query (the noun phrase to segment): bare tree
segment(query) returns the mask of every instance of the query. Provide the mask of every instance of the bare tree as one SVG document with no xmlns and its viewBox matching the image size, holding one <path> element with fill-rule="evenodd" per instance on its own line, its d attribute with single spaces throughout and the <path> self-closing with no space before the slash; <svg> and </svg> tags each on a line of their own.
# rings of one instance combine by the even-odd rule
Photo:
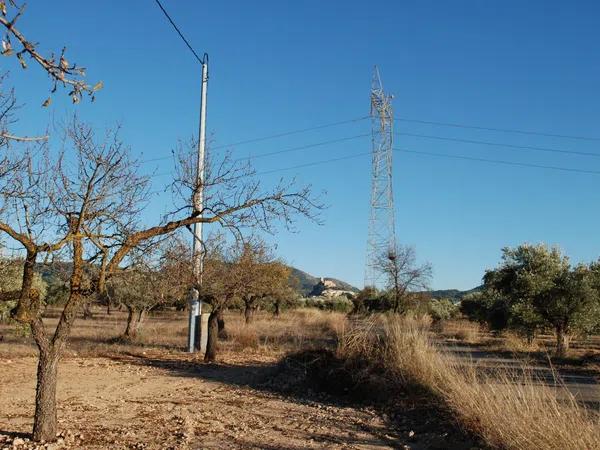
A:
<svg viewBox="0 0 600 450">
<path fill-rule="evenodd" d="M 268 295 L 268 299 L 272 301 L 274 315 L 279 317 L 283 308 L 286 308 L 296 303 L 300 299 L 299 288 L 300 282 L 298 278 L 292 274 L 291 268 L 281 262 L 275 262 L 275 270 L 278 274 L 275 278 L 275 282 L 271 287 L 271 291 Z"/>
<path fill-rule="evenodd" d="M 240 288 L 240 297 L 243 303 L 245 320 L 246 324 L 251 323 L 260 299 L 264 298 L 267 294 L 269 279 L 270 274 L 268 264 L 273 258 L 269 249 L 262 240 L 256 240 L 241 243 L 238 250 L 238 254 L 236 265 L 235 277 Z"/>
<path fill-rule="evenodd" d="M 56 380 L 58 363 L 77 313 L 83 304 L 94 292 L 94 274 L 86 272 L 86 239 L 104 224 L 134 217 L 147 192 L 147 180 L 137 175 L 137 167 L 128 157 L 128 149 L 119 141 L 117 133 L 108 133 L 101 142 L 96 142 L 91 128 L 74 121 L 66 131 L 65 145 L 72 145 L 73 155 L 67 155 L 62 151 L 53 159 L 47 147 L 27 153 L 16 160 L 17 168 L 1 180 L 0 193 L 3 197 L 1 230 L 24 248 L 23 279 L 17 305 L 12 314 L 15 319 L 30 326 L 39 351 L 34 436 L 35 440 L 53 440 L 56 435 Z M 54 333 L 46 331 L 42 318 L 43 307 L 38 294 L 32 287 L 36 262 L 41 257 L 50 258 L 60 251 L 66 251 L 73 263 L 69 279 L 69 295 Z"/>
<path fill-rule="evenodd" d="M 421 265 L 417 265 L 415 251 L 413 247 L 403 246 L 398 246 L 381 254 L 377 261 L 376 269 L 386 277 L 388 288 L 392 291 L 393 297 L 393 311 L 396 313 L 401 312 L 405 312 L 406 307 L 407 293 L 418 290 L 426 290 L 432 275 L 432 267 L 428 262 Z"/>
<path fill-rule="evenodd" d="M 6 147 L 12 142 L 34 142 L 47 140 L 48 136 L 39 136 L 35 137 L 21 136 L 16 135 L 9 130 L 17 122 L 16 113 L 19 107 L 16 100 L 14 90 L 6 87 L 8 73 L 5 72 L 0 74 L 0 148 Z"/>
<path fill-rule="evenodd" d="M 224 322 L 222 316 L 224 311 L 231 303 L 237 294 L 239 286 L 233 277 L 234 269 L 233 262 L 230 257 L 221 241 L 208 241 L 206 256 L 203 274 L 203 280 L 201 292 L 203 301 L 211 305 L 211 311 L 208 321 L 208 326 L 207 345 L 204 359 L 208 362 L 215 360 L 218 352 L 219 328 L 219 322 L 222 321 L 222 333 L 224 330 Z"/>
<path fill-rule="evenodd" d="M 45 57 L 38 49 L 38 44 L 28 39 L 17 27 L 17 23 L 24 13 L 26 8 L 25 4 L 19 5 L 15 0 L 1 0 L 0 5 L 0 25 L 4 27 L 5 32 L 1 42 L 2 46 L 1 54 L 6 57 L 15 56 L 24 70 L 28 67 L 26 57 L 33 61 L 47 73 L 51 79 L 53 84 L 51 92 L 55 93 L 59 85 L 70 89 L 69 95 L 74 103 L 78 103 L 81 99 L 83 94 L 88 94 L 93 101 L 96 91 L 102 88 L 102 82 L 97 83 L 93 86 L 88 85 L 84 80 L 85 74 L 85 68 L 69 62 L 66 56 L 66 46 L 61 51 L 57 56 L 53 53 Z M 44 105 L 49 104 L 49 98 Z"/>
<path fill-rule="evenodd" d="M 28 61 L 32 61 L 49 75 L 52 84 L 51 94 L 55 93 L 59 86 L 66 89 L 73 103 L 79 103 L 83 95 L 87 94 L 93 101 L 95 97 L 95 93 L 103 87 L 103 83 L 99 82 L 91 86 L 85 82 L 85 68 L 68 62 L 66 55 L 66 47 L 63 47 L 59 54 L 43 55 L 38 49 L 39 44 L 28 39 L 16 24 L 22 18 L 25 12 L 25 4 L 19 4 L 13 0 L 0 0 L 0 29 L 3 29 L 0 54 L 5 57 L 16 57 L 22 69 L 28 69 Z M 16 122 L 15 113 L 19 106 L 16 102 L 14 90 L 5 88 L 8 72 L 0 72 L 0 147 L 4 146 L 11 142 L 28 142 L 43 141 L 48 139 L 48 135 L 36 136 L 20 136 L 10 132 L 10 126 Z M 51 104 L 51 95 L 41 105 L 45 107 Z"/>
<path fill-rule="evenodd" d="M 202 215 L 191 206 L 191 194 L 198 192 L 199 186 L 183 176 L 175 180 L 172 187 L 184 204 L 155 225 L 147 227 L 139 222 L 139 213 L 148 200 L 149 178 L 139 175 L 138 163 L 130 157 L 129 149 L 120 141 L 117 129 L 99 137 L 91 127 L 75 120 L 66 128 L 64 149 L 54 158 L 47 145 L 8 159 L 0 168 L 0 231 L 21 245 L 24 252 L 22 289 L 16 294 L 17 305 L 12 314 L 14 318 L 30 326 L 39 351 L 35 416 L 33 434 L 35 440 L 54 440 L 57 432 L 56 399 L 57 366 L 78 311 L 90 297 L 107 295 L 107 280 L 124 270 L 130 262 L 131 251 L 138 251 L 155 239 L 199 222 L 219 224 L 230 229 L 239 231 L 244 227 L 258 227 L 271 230 L 274 221 L 280 220 L 287 226 L 291 225 L 296 214 L 312 218 L 320 206 L 313 198 L 309 187 L 294 191 L 291 184 L 281 184 L 272 189 L 263 189 L 258 181 L 252 178 L 252 169 L 240 169 L 236 162 L 226 159 L 207 172 L 211 175 L 204 181 L 207 199 Z M 73 264 L 69 279 L 69 295 L 54 333 L 47 332 L 42 319 L 43 305 L 32 285 L 35 265 L 39 258 L 50 259 L 61 252 L 68 255 Z M 187 158 L 180 158 L 179 173 L 185 175 L 193 154 L 189 151 Z"/>
</svg>

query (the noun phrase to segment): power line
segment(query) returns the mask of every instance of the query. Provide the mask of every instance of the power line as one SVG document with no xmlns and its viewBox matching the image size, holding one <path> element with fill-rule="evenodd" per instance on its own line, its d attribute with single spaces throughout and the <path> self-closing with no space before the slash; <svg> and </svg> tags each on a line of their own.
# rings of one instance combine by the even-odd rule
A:
<svg viewBox="0 0 600 450">
<path fill-rule="evenodd" d="M 511 166 L 541 169 L 587 174 L 600 175 L 600 171 L 557 166 L 502 160 L 473 157 L 462 155 L 454 155 L 442 153 L 414 150 L 403 148 L 394 148 L 393 150 L 397 152 L 415 154 L 427 156 L 481 162 Z M 331 163 L 355 158 L 371 154 L 371 152 L 362 152 L 345 156 L 323 160 L 314 161 L 297 165 L 253 173 L 241 177 L 250 176 L 265 175 L 279 172 Z M 150 175 L 149 178 L 154 178 L 162 176 L 171 175 L 171 172 L 166 172 Z"/>
<path fill-rule="evenodd" d="M 406 122 L 417 123 L 429 125 L 452 127 L 456 128 L 475 129 L 479 130 L 500 132 L 549 137 L 570 139 L 592 141 L 600 141 L 600 137 L 594 137 L 575 135 L 554 134 L 528 130 L 486 127 L 464 124 L 444 122 L 420 120 L 421 119 L 412 119 L 401 117 L 395 117 L 395 120 Z"/>
<path fill-rule="evenodd" d="M 600 153 L 535 146 L 518 145 L 487 141 L 466 139 L 424 134 L 411 133 L 405 132 L 395 132 L 396 135 L 410 136 L 431 139 L 501 147 L 546 152 L 578 155 L 583 156 L 600 157 Z M 328 123 L 311 127 L 293 130 L 256 138 L 249 139 L 221 145 L 213 146 L 212 149 L 217 149 L 242 145 L 259 142 L 311 131 L 328 128 L 345 124 L 354 123 L 370 118 L 370 116 L 363 116 L 356 118 L 340 121 Z M 441 122 L 426 121 L 411 119 L 395 118 L 399 120 L 436 125 L 466 128 L 481 129 L 485 130 L 521 133 L 545 136 L 589 140 L 600 140 L 599 138 L 540 133 L 531 131 L 517 130 L 494 128 L 488 128 L 466 125 Z M 353 137 L 302 146 L 291 148 L 292 149 L 266 153 L 264 156 L 309 148 L 316 146 L 343 141 Z M 170 159 L 173 156 L 166 156 L 142 160 L 139 162 L 146 163 Z M 263 157 L 262 153 L 253 157 Z M 359 135 L 355 137 L 362 137 L 367 135 Z"/>
<path fill-rule="evenodd" d="M 576 155 L 585 156 L 600 157 L 600 153 L 560 149 L 534 146 L 525 146 L 494 142 L 447 137 L 434 135 L 416 134 L 413 133 L 397 132 L 396 135 L 407 136 L 431 139 L 447 141 L 493 146 L 528 150 Z"/>
<path fill-rule="evenodd" d="M 364 120 L 371 116 L 364 116 L 357 118 L 324 124 L 311 127 L 284 132 L 267 136 L 240 141 L 233 143 L 225 144 L 211 147 L 212 150 L 263 141 L 311 131 L 332 127 L 344 124 L 353 123 Z M 298 149 L 309 148 L 327 143 L 341 142 L 341 141 L 371 135 L 369 134 L 353 136 L 331 141 L 325 141 L 314 144 L 310 144 L 306 146 L 296 147 L 292 149 L 281 151 L 283 153 L 287 151 L 291 151 Z M 165 157 L 160 157 L 143 160 L 139 163 L 147 163 L 170 159 L 173 156 L 163 156 Z M 276 154 L 279 152 L 271 152 L 270 154 Z"/>
<path fill-rule="evenodd" d="M 453 155 L 433 152 L 413 150 L 401 148 L 394 148 L 394 152 L 414 154 L 433 157 L 437 157 L 495 164 L 520 167 L 540 169 L 596 175 L 600 175 L 600 171 L 582 169 L 529 163 L 473 157 L 461 155 Z M 316 166 L 326 164 L 352 159 L 373 154 L 369 151 L 324 160 L 320 160 L 307 163 L 258 172 L 240 176 L 240 178 L 254 176 L 270 174 L 297 169 Z M 172 173 L 161 173 L 148 176 L 152 178 L 168 175 Z M 150 194 L 155 194 L 164 192 L 164 190 L 151 191 Z"/>
<path fill-rule="evenodd" d="M 394 148 L 394 151 L 405 153 L 409 153 L 430 156 L 454 159 L 458 159 L 471 161 L 482 162 L 514 166 L 531 168 L 555 170 L 560 171 L 580 173 L 600 175 L 600 171 L 589 170 L 585 169 L 571 168 L 559 166 L 553 166 L 537 164 L 492 159 L 472 157 L 461 155 L 452 155 L 448 154 L 424 151 L 419 151 L 400 148 Z"/>
<path fill-rule="evenodd" d="M 245 175 L 241 175 L 237 178 L 251 177 L 254 176 L 270 174 L 275 173 L 302 168 L 310 167 L 337 162 L 345 160 L 353 159 L 364 156 L 371 155 L 371 151 L 366 152 L 357 153 L 340 157 L 306 163 L 264 171 L 252 173 Z M 170 175 L 172 173 L 162 173 L 149 176 L 148 178 L 153 178 L 166 175 Z M 164 193 L 164 190 L 157 190 L 155 191 L 151 191 L 150 194 Z"/>
<path fill-rule="evenodd" d="M 196 52 L 180 30 L 168 13 L 162 5 L 159 0 L 154 0 L 159 7 L 165 16 L 179 35 L 189 49 L 193 54 L 197 60 L 200 64 L 204 64 L 205 58 L 208 58 L 205 53 L 204 58 L 200 58 Z"/>
<path fill-rule="evenodd" d="M 251 174 L 239 176 L 242 178 L 247 176 L 251 176 L 268 174 L 275 173 L 280 171 L 284 171 L 291 170 L 297 168 L 309 167 L 317 165 L 323 164 L 350 159 L 356 158 L 357 157 L 371 154 L 371 152 L 363 152 L 329 159 L 316 161 L 292 166 L 265 171 L 251 173 Z M 156 174 L 150 175 L 149 174 L 148 178 L 155 178 L 168 175 L 173 175 L 170 171 Z M 240 159 L 246 159 L 245 157 Z"/>
<path fill-rule="evenodd" d="M 274 173 L 301 168 L 309 167 L 341 161 L 346 160 L 357 158 L 362 156 L 371 155 L 371 151 L 366 152 L 362 152 L 340 157 L 306 163 L 287 167 L 270 170 L 266 171 L 258 172 L 252 175 L 261 175 Z"/>
<path fill-rule="evenodd" d="M 212 147 L 213 149 L 217 149 L 221 148 L 258 142 L 301 133 L 327 128 L 350 123 L 358 122 L 369 118 L 371 116 L 362 116 L 362 117 L 324 124 L 311 127 L 284 132 L 267 136 L 256 138 L 240 141 L 233 143 L 216 146 Z"/>
<path fill-rule="evenodd" d="M 235 161 L 246 160 L 270 156 L 302 150 L 310 149 L 311 148 L 343 142 L 361 138 L 370 136 L 370 132 L 369 134 L 362 134 L 331 140 L 295 147 L 269 152 L 252 155 L 245 157 L 236 158 Z"/>
</svg>

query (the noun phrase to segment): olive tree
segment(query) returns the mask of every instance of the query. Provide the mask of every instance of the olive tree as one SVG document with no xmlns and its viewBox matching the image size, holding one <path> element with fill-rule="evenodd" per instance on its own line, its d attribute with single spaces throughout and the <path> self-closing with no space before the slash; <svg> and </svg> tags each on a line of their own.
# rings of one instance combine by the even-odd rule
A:
<svg viewBox="0 0 600 450">
<path fill-rule="evenodd" d="M 123 335 L 125 339 L 136 339 L 149 312 L 158 307 L 166 307 L 180 303 L 191 283 L 191 271 L 188 247 L 175 235 L 171 235 L 164 239 L 146 246 L 141 250 L 137 251 L 130 257 L 128 266 L 111 275 L 107 282 L 107 293 L 112 301 L 125 306 L 128 312 L 126 327 Z"/>
<path fill-rule="evenodd" d="M 9 317 L 10 310 L 16 306 L 16 294 L 21 290 L 23 275 L 23 266 L 22 261 L 7 259 L 0 259 L 0 298 L 4 298 L 8 300 L 0 303 L 0 323 Z M 48 290 L 48 285 L 42 278 L 39 273 L 35 273 L 32 283 L 32 289 L 39 293 L 40 299 L 44 299 Z"/>
<path fill-rule="evenodd" d="M 497 293 L 500 301 L 505 302 L 508 319 L 507 324 L 511 323 L 524 328 L 531 334 L 538 328 L 549 327 L 554 330 L 556 337 L 556 355 L 565 356 L 569 348 L 570 340 L 575 333 L 584 332 L 598 323 L 598 298 L 593 286 L 593 272 L 596 268 L 583 265 L 572 267 L 568 258 L 556 247 L 551 248 L 542 244 L 534 245 L 524 244 L 514 248 L 503 248 L 502 253 L 502 262 L 498 268 L 487 271 L 484 277 L 484 286 Z"/>
</svg>

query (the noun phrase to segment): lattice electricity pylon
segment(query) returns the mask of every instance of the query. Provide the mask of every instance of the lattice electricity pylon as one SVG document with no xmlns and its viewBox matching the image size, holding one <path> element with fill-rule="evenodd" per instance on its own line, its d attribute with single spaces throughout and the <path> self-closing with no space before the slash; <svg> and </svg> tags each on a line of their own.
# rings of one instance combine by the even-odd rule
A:
<svg viewBox="0 0 600 450">
<path fill-rule="evenodd" d="M 392 96 L 385 95 L 377 66 L 373 73 L 371 92 L 372 155 L 372 178 L 371 205 L 367 247 L 365 274 L 365 286 L 382 287 L 383 276 L 377 268 L 377 261 L 390 252 L 394 250 L 396 245 L 392 177 L 393 131 L 393 121 Z"/>
</svg>

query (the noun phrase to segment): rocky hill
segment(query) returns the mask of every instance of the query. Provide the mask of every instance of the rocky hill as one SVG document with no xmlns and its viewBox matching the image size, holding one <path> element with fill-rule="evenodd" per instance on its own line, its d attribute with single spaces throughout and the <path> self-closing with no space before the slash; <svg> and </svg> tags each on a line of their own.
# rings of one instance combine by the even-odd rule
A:
<svg viewBox="0 0 600 450">
<path fill-rule="evenodd" d="M 318 286 L 321 285 L 321 278 L 309 274 L 297 268 L 291 267 L 292 272 L 291 275 L 291 283 L 303 296 L 316 295 L 321 295 L 315 293 L 315 289 L 319 289 Z M 332 283 L 337 290 L 352 292 L 354 293 L 359 291 L 359 289 L 343 281 L 327 277 L 322 279 L 327 284 Z"/>
</svg>

